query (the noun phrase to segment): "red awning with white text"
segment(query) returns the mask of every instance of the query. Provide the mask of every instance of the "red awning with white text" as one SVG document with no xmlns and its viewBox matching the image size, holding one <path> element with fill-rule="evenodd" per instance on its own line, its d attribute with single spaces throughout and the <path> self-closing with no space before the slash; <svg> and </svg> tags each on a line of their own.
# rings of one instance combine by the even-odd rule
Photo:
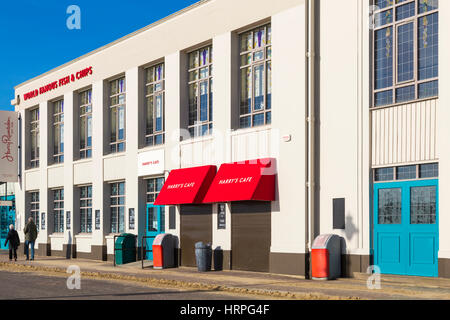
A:
<svg viewBox="0 0 450 320">
<path fill-rule="evenodd" d="M 154 204 L 157 205 L 167 205 L 190 204 L 201 204 L 205 195 L 213 180 L 217 169 L 216 166 L 203 166 L 201 167 L 197 167 L 172 170 L 169 175 Z"/>
<path fill-rule="evenodd" d="M 227 164 L 222 164 L 211 185 L 207 193 L 203 202 L 210 203 L 240 201 L 247 201 L 251 200 L 258 201 L 275 201 L 275 187 L 276 161 L 272 158 L 261 159 Z"/>
</svg>

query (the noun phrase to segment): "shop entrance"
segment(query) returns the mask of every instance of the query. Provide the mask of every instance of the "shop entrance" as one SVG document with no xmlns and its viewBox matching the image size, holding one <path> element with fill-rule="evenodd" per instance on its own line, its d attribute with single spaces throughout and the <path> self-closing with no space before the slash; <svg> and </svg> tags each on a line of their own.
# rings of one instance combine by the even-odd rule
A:
<svg viewBox="0 0 450 320">
<path fill-rule="evenodd" d="M 8 246 L 4 246 L 7 235 L 9 231 L 9 225 L 13 224 L 14 226 L 15 224 L 15 212 L 13 204 L 12 206 L 13 201 L 13 197 L 7 197 L 7 201 L 1 200 L 3 204 L 7 204 L 9 205 L 0 205 L 0 249 L 8 249 Z"/>
<path fill-rule="evenodd" d="M 269 272 L 269 264 L 271 240 L 271 202 L 236 202 L 231 204 L 231 225 L 232 269 L 250 271 L 265 272 Z"/>
<path fill-rule="evenodd" d="M 438 203 L 438 180 L 424 180 L 420 181 L 411 181 L 387 183 L 374 183 L 374 263 L 381 268 L 381 273 L 390 274 L 438 277 L 438 271 L 439 226 Z"/>
<path fill-rule="evenodd" d="M 149 237 L 145 239 L 146 243 L 147 250 L 151 250 L 153 242 L 157 235 L 165 232 L 165 211 L 164 213 L 165 207 L 163 206 L 156 206 L 152 204 L 147 204 L 146 215 L 147 226 L 146 231 L 146 236 Z M 153 260 L 153 252 L 147 252 L 146 257 L 147 260 Z"/>
<path fill-rule="evenodd" d="M 183 266 L 196 267 L 195 250 L 195 243 L 201 241 L 205 243 L 212 243 L 212 205 L 180 205 L 180 224 L 181 234 L 180 238 L 181 256 L 181 265 Z"/>
</svg>

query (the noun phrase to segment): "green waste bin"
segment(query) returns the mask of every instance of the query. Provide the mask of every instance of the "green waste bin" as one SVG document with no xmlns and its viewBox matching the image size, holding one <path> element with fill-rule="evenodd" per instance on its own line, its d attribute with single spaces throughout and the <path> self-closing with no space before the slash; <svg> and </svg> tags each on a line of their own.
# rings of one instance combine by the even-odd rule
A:
<svg viewBox="0 0 450 320">
<path fill-rule="evenodd" d="M 115 247 L 115 264 L 120 265 L 130 263 L 136 261 L 136 254 L 135 235 L 131 234 L 123 233 L 116 238 Z"/>
</svg>

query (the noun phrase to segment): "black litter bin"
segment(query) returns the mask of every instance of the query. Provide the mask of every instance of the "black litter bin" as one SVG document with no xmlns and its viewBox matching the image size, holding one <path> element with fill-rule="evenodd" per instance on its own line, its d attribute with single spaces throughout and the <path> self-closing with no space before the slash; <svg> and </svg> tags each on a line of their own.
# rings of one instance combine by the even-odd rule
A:
<svg viewBox="0 0 450 320">
<path fill-rule="evenodd" d="M 211 269 L 212 255 L 212 249 L 211 244 L 206 244 L 202 242 L 197 242 L 195 245 L 195 249 L 196 261 L 198 269 L 198 271 L 203 272 L 210 271 Z"/>
</svg>

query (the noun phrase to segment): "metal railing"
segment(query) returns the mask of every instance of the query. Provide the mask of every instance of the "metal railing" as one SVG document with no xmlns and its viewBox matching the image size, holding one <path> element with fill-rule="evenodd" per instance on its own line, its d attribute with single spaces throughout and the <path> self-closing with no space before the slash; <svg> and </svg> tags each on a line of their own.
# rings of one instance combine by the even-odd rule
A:
<svg viewBox="0 0 450 320">
<path fill-rule="evenodd" d="M 126 248 L 116 248 L 116 239 L 119 238 L 123 238 L 126 236 L 122 235 L 114 235 L 114 240 L 113 244 L 114 250 L 114 267 L 116 267 L 116 251 L 135 251 L 135 255 L 136 261 L 138 261 L 138 257 L 137 253 L 138 253 L 137 247 L 138 241 L 138 237 L 137 235 L 133 235 L 135 239 L 135 245 L 134 249 Z"/>
<path fill-rule="evenodd" d="M 141 255 L 142 265 L 142 269 L 144 269 L 144 260 L 146 260 L 146 254 L 149 252 L 153 252 L 152 247 L 152 245 L 150 245 L 150 249 L 148 250 L 146 249 L 146 245 L 144 245 L 144 240 L 147 239 L 153 239 L 153 240 L 157 237 L 155 236 L 143 236 L 141 239 Z M 146 244 L 147 244 L 146 240 L 145 243 Z M 153 241 L 152 242 L 153 244 Z"/>
</svg>

